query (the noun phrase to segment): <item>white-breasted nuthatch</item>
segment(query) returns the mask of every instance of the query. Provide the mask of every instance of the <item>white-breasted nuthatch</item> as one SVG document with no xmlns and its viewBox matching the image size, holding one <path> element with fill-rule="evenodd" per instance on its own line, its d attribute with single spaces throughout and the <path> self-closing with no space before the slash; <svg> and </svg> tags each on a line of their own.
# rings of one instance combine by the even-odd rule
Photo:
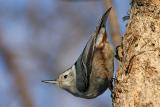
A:
<svg viewBox="0 0 160 107">
<path fill-rule="evenodd" d="M 75 96 L 88 99 L 94 98 L 102 94 L 106 89 L 111 87 L 113 75 L 113 67 L 114 67 L 113 63 L 114 57 L 114 53 L 107 39 L 106 28 L 106 21 L 108 16 L 111 9 L 112 8 L 109 8 L 102 17 L 100 24 L 96 30 L 96 31 L 91 37 L 87 43 L 82 53 L 79 57 L 78 59 L 73 66 L 66 70 L 64 73 L 60 74 L 57 80 L 48 80 L 42 81 L 48 83 L 56 84 L 61 88 L 69 92 Z"/>
</svg>

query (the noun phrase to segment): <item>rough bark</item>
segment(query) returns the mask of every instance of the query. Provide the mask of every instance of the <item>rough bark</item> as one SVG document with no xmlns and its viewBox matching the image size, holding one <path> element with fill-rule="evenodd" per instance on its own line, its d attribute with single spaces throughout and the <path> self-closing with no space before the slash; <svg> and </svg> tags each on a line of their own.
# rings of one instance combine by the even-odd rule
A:
<svg viewBox="0 0 160 107">
<path fill-rule="evenodd" d="M 130 18 L 128 22 L 127 30 L 124 36 L 124 38 L 121 46 L 122 50 L 122 54 L 121 65 L 118 70 L 115 82 L 115 86 L 113 92 L 113 106 L 116 107 L 160 107 L 160 0 L 133 0 L 131 5 Z"/>
</svg>

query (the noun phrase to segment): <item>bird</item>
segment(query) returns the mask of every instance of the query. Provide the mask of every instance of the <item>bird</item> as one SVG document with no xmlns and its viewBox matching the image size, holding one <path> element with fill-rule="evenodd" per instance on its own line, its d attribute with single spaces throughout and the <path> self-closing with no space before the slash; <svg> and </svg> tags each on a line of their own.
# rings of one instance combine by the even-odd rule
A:
<svg viewBox="0 0 160 107">
<path fill-rule="evenodd" d="M 70 67 L 62 73 L 59 76 L 56 80 L 47 80 L 41 81 L 47 83 L 55 84 L 59 87 L 67 91 L 73 95 L 77 97 L 83 98 L 86 99 L 91 99 L 95 98 L 105 92 L 108 88 L 112 91 L 112 82 L 114 67 L 114 54 L 113 49 L 109 42 L 107 38 L 106 27 L 106 22 L 110 12 L 111 8 L 109 8 L 104 14 L 101 19 L 99 26 L 97 26 L 96 30 L 92 36 L 91 34 L 91 36 L 87 42 L 82 52 L 75 63 Z"/>
</svg>

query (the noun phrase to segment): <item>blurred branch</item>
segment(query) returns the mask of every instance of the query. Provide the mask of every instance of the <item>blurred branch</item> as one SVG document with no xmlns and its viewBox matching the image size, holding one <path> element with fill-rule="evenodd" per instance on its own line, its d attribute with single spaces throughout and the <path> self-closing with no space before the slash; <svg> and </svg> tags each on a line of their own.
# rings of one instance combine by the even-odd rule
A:
<svg viewBox="0 0 160 107">
<path fill-rule="evenodd" d="M 113 45 L 116 46 L 120 45 L 121 41 L 121 37 L 120 30 L 118 22 L 118 20 L 115 9 L 112 4 L 112 0 L 104 0 L 105 7 L 107 8 L 112 7 L 111 11 L 109 16 L 111 33 L 112 37 Z"/>
<path fill-rule="evenodd" d="M 2 51 L 6 61 L 8 67 L 11 72 L 13 77 L 14 77 L 16 85 L 16 87 L 19 93 L 18 94 L 20 95 L 22 103 L 24 106 L 25 107 L 34 107 L 30 96 L 29 97 L 28 88 L 26 86 L 26 82 L 25 77 L 20 70 L 16 63 L 15 64 L 16 55 L 8 49 L 3 45 L 2 39 L 0 36 L 0 45 L 1 51 Z"/>
</svg>

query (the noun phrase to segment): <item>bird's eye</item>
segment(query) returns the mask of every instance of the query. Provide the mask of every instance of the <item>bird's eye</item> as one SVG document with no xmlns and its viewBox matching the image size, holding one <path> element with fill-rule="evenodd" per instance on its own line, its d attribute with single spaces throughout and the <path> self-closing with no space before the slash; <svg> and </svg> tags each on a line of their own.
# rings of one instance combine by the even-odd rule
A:
<svg viewBox="0 0 160 107">
<path fill-rule="evenodd" d="M 64 75 L 64 79 L 66 79 L 68 76 L 69 75 Z"/>
</svg>

